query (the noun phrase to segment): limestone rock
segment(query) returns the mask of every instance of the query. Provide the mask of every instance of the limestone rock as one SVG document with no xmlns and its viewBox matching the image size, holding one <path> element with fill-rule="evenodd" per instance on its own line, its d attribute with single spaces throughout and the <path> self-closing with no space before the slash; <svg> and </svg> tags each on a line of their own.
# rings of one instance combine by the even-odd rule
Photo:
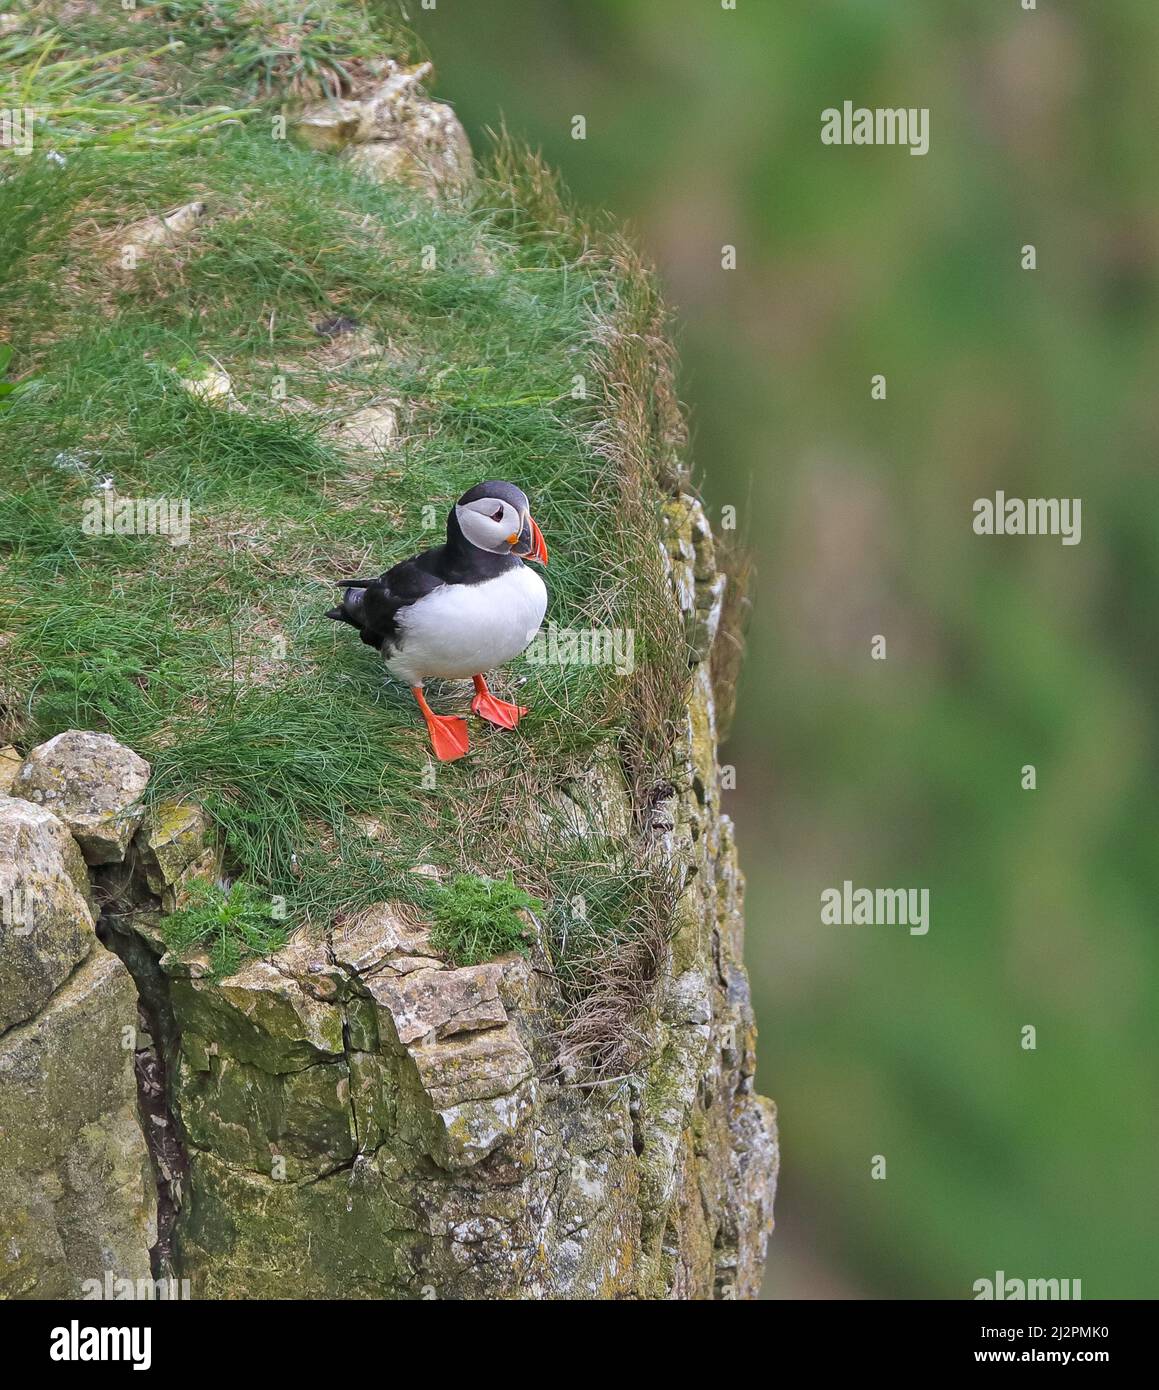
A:
<svg viewBox="0 0 1159 1390">
<path fill-rule="evenodd" d="M 235 397 L 231 376 L 216 364 L 206 364 L 195 369 L 187 376 L 179 379 L 180 386 L 193 397 L 204 404 L 220 407 L 232 411 L 243 411 L 246 407 Z"/>
<path fill-rule="evenodd" d="M 375 1299 L 404 1296 L 421 1297 L 423 1253 L 430 1243 L 420 1214 L 404 1205 L 392 1194 L 392 1161 L 371 1156 L 316 1182 L 298 1185 L 227 1164 L 210 1152 L 193 1151 L 190 1170 L 191 1197 L 178 1230 L 175 1252 L 177 1265 L 190 1280 L 198 1297 L 238 1299 L 333 1298 L 339 1289 L 344 1299 Z"/>
<path fill-rule="evenodd" d="M 23 760 L 15 748 L 9 745 L 0 748 L 0 796 L 8 796 L 20 766 Z"/>
<path fill-rule="evenodd" d="M 386 1015 L 400 1043 L 406 1046 L 423 1038 L 442 1039 L 457 1033 L 472 1032 L 506 1023 L 507 1017 L 499 992 L 498 984 L 503 968 L 493 963 L 455 969 L 417 969 L 399 974 L 385 970 L 367 982 L 372 996 Z"/>
<path fill-rule="evenodd" d="M 309 933 L 301 932 L 270 958 L 269 963 L 286 979 L 295 982 L 304 993 L 317 1001 L 333 1004 L 341 999 L 344 973 L 334 961 L 325 941 Z"/>
<path fill-rule="evenodd" d="M 388 1114 L 400 1139 L 418 1146 L 446 1170 L 472 1167 L 517 1136 L 533 1112 L 533 1092 L 526 1084 L 535 1072 L 531 1057 L 510 1021 L 504 1001 L 506 971 L 522 972 L 522 959 L 453 968 L 435 956 L 428 927 L 407 923 L 390 904 L 381 904 L 334 934 L 333 953 L 358 979 L 347 1005 L 347 1035 L 353 1045 L 374 1048 L 379 1042 L 392 1063 L 374 1062 L 367 1052 L 353 1058 L 356 1113 L 374 1117 L 374 1137 L 382 1138 Z M 373 1022 L 359 1007 L 372 1006 Z"/>
<path fill-rule="evenodd" d="M 237 974 L 217 982 L 207 978 L 174 979 L 172 989 L 174 1011 L 182 1028 L 212 1042 L 221 1052 L 274 1074 L 298 1070 L 343 1055 L 342 1016 L 336 1005 L 319 1000 L 281 972 L 270 960 L 251 960 Z"/>
<path fill-rule="evenodd" d="M 400 1136 L 416 1140 L 442 1167 L 452 1170 L 474 1166 L 519 1133 L 534 1111 L 534 1089 L 525 1086 L 534 1073 L 532 1060 L 514 1029 L 510 1025 L 408 1048 L 408 1060 L 414 1067 L 402 1076 L 399 1126 Z"/>
<path fill-rule="evenodd" d="M 388 62 L 385 78 L 370 90 L 356 97 L 326 101 L 307 108 L 293 119 L 294 133 L 306 144 L 321 151 L 342 152 L 369 176 L 383 182 L 401 182 L 432 194 L 461 194 L 472 185 L 474 177 L 471 149 L 461 123 L 448 105 L 430 100 L 422 86 L 434 74 L 430 62 L 409 69 Z"/>
<path fill-rule="evenodd" d="M 414 960 L 417 968 L 441 968 L 443 963 L 430 942 L 429 928 L 409 923 L 392 903 L 380 903 L 372 906 L 357 916 L 336 924 L 333 932 L 332 949 L 335 961 L 359 975 L 368 975 L 379 969 L 389 960 L 396 971 L 400 969 L 400 959 Z"/>
<path fill-rule="evenodd" d="M 777 1151 L 776 1109 L 772 1102 L 753 1093 L 739 1096 L 728 1118 L 731 1139 L 727 1186 L 729 1200 L 721 1208 L 721 1227 L 716 1249 L 715 1294 L 723 1299 L 752 1299 L 759 1295 L 765 1260 L 753 1258 L 756 1251 L 762 1251 L 773 1222 L 772 1203 L 777 1173 L 775 1155 Z"/>
<path fill-rule="evenodd" d="M 710 650 L 718 629 L 725 595 L 726 577 L 717 571 L 711 529 L 700 503 L 696 498 L 682 493 L 664 506 L 663 517 L 666 539 L 666 555 L 673 583 L 677 590 L 684 613 L 687 637 L 695 660 L 702 661 Z"/>
<path fill-rule="evenodd" d="M 198 1055 L 192 1050 L 183 1058 L 180 1079 L 182 1124 L 190 1142 L 235 1166 L 294 1182 L 318 1177 L 352 1160 L 356 1143 L 349 1097 L 349 1071 L 345 1063 L 336 1062 L 284 1073 L 272 1073 L 218 1051 Z"/>
<path fill-rule="evenodd" d="M 184 890 L 194 879 L 215 879 L 220 869 L 220 851 L 210 819 L 201 807 L 191 803 L 161 802 L 148 809 L 137 832 L 133 847 L 150 891 L 157 896 L 166 912 L 174 911 Z"/>
<path fill-rule="evenodd" d="M 96 945 L 89 884 L 81 852 L 63 823 L 48 809 L 17 798 L 0 797 L 0 1033 L 32 1017 Z"/>
<path fill-rule="evenodd" d="M 353 450 L 382 451 L 393 446 L 399 436 L 396 407 L 388 404 L 365 406 L 336 422 L 333 428 L 334 438 L 340 447 Z"/>
<path fill-rule="evenodd" d="M 352 100 L 335 98 L 310 106 L 293 119 L 293 132 L 301 142 L 320 152 L 339 152 L 354 141 L 359 135 L 363 118 L 363 102 Z"/>
<path fill-rule="evenodd" d="M 509 1094 L 532 1073 L 530 1058 L 514 1030 L 504 1027 L 457 1039 L 444 1045 L 434 1043 L 410 1049 L 424 1091 L 438 1110 L 475 1100 L 485 1100 Z"/>
<path fill-rule="evenodd" d="M 130 841 L 143 816 L 145 808 L 138 802 L 151 774 L 149 763 L 107 734 L 70 729 L 33 749 L 20 769 L 12 790 L 15 795 L 50 809 L 71 831 L 89 864 L 96 865 L 123 860 Z"/>
<path fill-rule="evenodd" d="M 207 209 L 205 202 L 193 201 L 175 208 L 166 214 L 146 218 L 125 227 L 118 235 L 119 248 L 131 247 L 135 250 L 137 261 L 144 259 L 151 249 L 175 243 L 188 234 L 205 216 Z"/>
<path fill-rule="evenodd" d="M 103 1278 L 106 1269 L 119 1278 L 150 1278 L 149 1249 L 156 1239 L 155 1189 L 138 1117 L 132 1043 L 137 1016 L 137 992 L 126 970 L 115 957 L 98 946 L 37 1016 L 0 1039 L 0 1297 L 78 1298 L 85 1280 Z"/>
</svg>

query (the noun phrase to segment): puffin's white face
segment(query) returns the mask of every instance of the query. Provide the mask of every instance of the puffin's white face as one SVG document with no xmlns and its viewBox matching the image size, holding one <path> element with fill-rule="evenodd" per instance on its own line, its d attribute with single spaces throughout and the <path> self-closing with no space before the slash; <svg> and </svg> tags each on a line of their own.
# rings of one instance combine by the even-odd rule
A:
<svg viewBox="0 0 1159 1390">
<path fill-rule="evenodd" d="M 463 535 L 471 544 L 490 553 L 509 554 L 516 543 L 524 526 L 524 518 L 512 505 L 497 498 L 482 498 L 465 504 L 456 504 L 456 516 Z"/>
</svg>

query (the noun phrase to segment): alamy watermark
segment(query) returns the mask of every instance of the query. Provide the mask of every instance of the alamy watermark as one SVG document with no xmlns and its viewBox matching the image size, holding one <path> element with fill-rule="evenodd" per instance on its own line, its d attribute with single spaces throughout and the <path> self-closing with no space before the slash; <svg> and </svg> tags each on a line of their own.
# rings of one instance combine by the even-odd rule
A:
<svg viewBox="0 0 1159 1390">
<path fill-rule="evenodd" d="M 87 535 L 121 536 L 136 535 L 164 535 L 174 547 L 187 545 L 190 538 L 190 499 L 117 497 L 111 490 L 106 490 L 101 496 L 87 499 L 83 503 L 82 531 Z"/>
<path fill-rule="evenodd" d="M 929 151 L 929 108 L 855 108 L 852 101 L 846 100 L 841 108 L 826 108 L 821 115 L 821 142 L 827 145 L 909 145 L 910 155 L 923 156 Z"/>
<path fill-rule="evenodd" d="M 53 877 L 34 870 L 20 868 L 14 880 L 10 878 L 0 888 L 0 952 L 6 935 L 16 938 L 27 937 L 39 925 L 37 918 L 40 905 L 51 900 L 59 885 Z"/>
<path fill-rule="evenodd" d="M 634 670 L 634 633 L 633 629 L 609 628 L 574 629 L 558 626 L 552 622 L 535 636 L 526 651 L 527 660 L 534 665 L 590 666 L 612 667 L 619 676 L 631 675 Z"/>
<path fill-rule="evenodd" d="M 32 107 L 0 109 L 0 149 L 5 149 L 22 156 L 29 156 L 33 150 L 35 113 Z"/>
<path fill-rule="evenodd" d="M 1028 498 L 1007 497 L 1003 491 L 998 491 L 993 498 L 979 498 L 973 504 L 973 531 L 979 535 L 1046 535 L 1059 536 L 1063 545 L 1080 544 L 1082 533 L 1082 503 L 1080 498 Z"/>
<path fill-rule="evenodd" d="M 163 1278 L 159 1279 L 142 1278 L 136 1279 L 115 1276 L 111 1270 L 105 1270 L 102 1279 L 90 1278 L 81 1282 L 81 1299 L 87 1301 L 188 1301 L 192 1299 L 190 1279 Z"/>
<path fill-rule="evenodd" d="M 825 925 L 907 925 L 910 935 L 925 935 L 929 929 L 929 890 L 909 888 L 855 888 L 851 881 L 845 880 L 841 888 L 825 888 L 821 894 L 821 922 Z"/>
<path fill-rule="evenodd" d="M 992 1279 L 988 1277 L 978 1278 L 972 1285 L 975 1300 L 1015 1301 L 1022 1300 L 1081 1300 L 1081 1279 L 1035 1278 L 1024 1279 L 1007 1276 L 1004 1271 L 998 1269 Z"/>
<path fill-rule="evenodd" d="M 67 1362 L 94 1361 L 102 1362 L 119 1361 L 131 1362 L 134 1370 L 148 1370 L 151 1365 L 151 1327 L 138 1327 L 82 1326 L 76 1318 L 66 1326 L 58 1326 L 51 1329 L 49 1354 L 51 1360 Z"/>
<path fill-rule="evenodd" d="M 32 891 L 27 888 L 12 887 L 0 889 L 0 925 L 17 937 L 29 936 L 35 926 L 33 905 L 37 900 Z"/>
</svg>

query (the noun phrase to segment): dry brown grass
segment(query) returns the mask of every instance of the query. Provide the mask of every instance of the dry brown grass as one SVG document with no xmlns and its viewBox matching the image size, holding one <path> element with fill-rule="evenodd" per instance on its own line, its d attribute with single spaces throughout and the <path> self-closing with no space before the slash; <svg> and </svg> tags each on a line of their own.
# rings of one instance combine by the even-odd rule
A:
<svg viewBox="0 0 1159 1390">
<path fill-rule="evenodd" d="M 637 1071 L 653 1038 L 656 989 L 667 962 L 678 894 L 676 879 L 669 873 L 639 858 L 631 870 L 633 906 L 614 934 L 592 934 L 557 966 L 556 977 L 561 1003 L 553 1033 L 557 1062 L 566 1079 L 584 1087 L 599 1086 Z"/>
</svg>

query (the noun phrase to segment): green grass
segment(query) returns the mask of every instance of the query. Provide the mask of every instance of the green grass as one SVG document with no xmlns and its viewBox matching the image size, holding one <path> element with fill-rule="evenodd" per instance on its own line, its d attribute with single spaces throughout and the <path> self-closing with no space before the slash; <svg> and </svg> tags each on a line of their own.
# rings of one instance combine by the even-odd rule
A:
<svg viewBox="0 0 1159 1390">
<path fill-rule="evenodd" d="M 243 117 L 264 106 L 346 94 L 370 61 L 403 55 L 394 31 L 388 35 L 371 27 L 365 6 L 354 0 L 171 0 L 125 10 L 119 3 L 63 7 L 49 3 L 29 4 L 25 24 L 0 39 L 0 88 L 10 106 L 35 108 L 40 134 L 59 148 L 115 143 L 129 150 L 158 145 L 185 146 L 210 132 L 219 122 Z"/>
<path fill-rule="evenodd" d="M 626 246 L 582 227 L 542 168 L 502 140 L 474 205 L 438 205 L 418 193 L 368 182 L 337 160 L 301 149 L 254 124 L 222 131 L 176 158 L 99 142 L 70 154 L 67 170 L 28 160 L 0 185 L 0 224 L 15 229 L 0 251 L 0 325 L 22 379 L 36 377 L 37 390 L 7 395 L 0 466 L 0 735 L 25 749 L 68 727 L 103 728 L 152 762 L 149 798 L 196 798 L 214 817 L 226 842 L 228 871 L 258 892 L 287 899 L 290 929 L 393 896 L 436 908 L 418 863 L 463 875 L 512 876 L 520 890 L 551 898 L 554 862 L 535 813 L 555 785 L 603 745 L 612 748 L 640 801 L 657 781 L 684 698 L 688 662 L 659 556 L 654 480 L 680 446 L 655 289 Z M 551 548 L 549 617 L 558 625 L 634 629 L 638 669 L 627 679 L 602 668 L 512 665 L 532 714 L 512 733 L 472 723 L 472 756 L 456 765 L 433 766 L 411 695 L 387 683 L 380 657 L 325 617 L 338 578 L 380 570 L 441 539 L 447 510 L 463 489 L 487 477 L 511 478 L 526 490 Z M 165 536 L 88 536 L 80 526 L 86 503 L 111 488 L 118 497 L 188 500 L 190 543 L 172 546 Z M 119 258 L 125 224 L 197 199 L 208 212 L 187 236 L 124 271 Z M 395 403 L 402 427 L 395 447 L 357 456 L 341 451 L 329 427 L 339 416 L 383 398 Z M 381 357 L 344 364 L 316 325 L 339 316 L 353 319 L 383 347 Z M 234 404 L 201 400 L 182 383 L 207 365 L 230 374 Z M 613 861 L 587 866 L 591 901 L 601 901 Z M 454 709 L 462 690 L 433 688 L 435 709 Z"/>
<path fill-rule="evenodd" d="M 182 908 L 161 920 L 160 930 L 168 946 L 176 952 L 207 948 L 214 979 L 233 975 L 246 958 L 272 952 L 286 943 L 288 934 L 283 924 L 274 918 L 269 900 L 244 883 L 235 882 L 227 891 L 215 884 L 197 880 L 190 885 L 188 901 Z"/>
<path fill-rule="evenodd" d="M 577 840 L 554 856 L 552 867 L 553 894 L 546 925 L 548 950 L 558 990 L 557 1053 L 562 1069 L 607 1082 L 632 1073 L 647 1048 L 649 1036 L 647 1025 L 655 980 L 675 927 L 679 888 L 671 874 L 640 853 L 639 847 L 606 834 L 598 834 Z"/>
<path fill-rule="evenodd" d="M 10 408 L 16 398 L 34 387 L 34 381 L 16 382 L 7 379 L 6 375 L 8 367 L 12 357 L 12 348 L 6 344 L 0 344 L 0 413 Z"/>
<path fill-rule="evenodd" d="M 297 95 L 340 95 L 350 88 L 353 62 L 382 54 L 371 43 L 361 6 L 342 0 L 308 3 L 296 0 L 170 0 L 161 7 L 161 13 L 213 53 L 217 71 L 222 80 L 259 96 L 275 92 Z"/>
<path fill-rule="evenodd" d="M 447 953 L 456 964 L 463 966 L 478 964 L 510 951 L 527 954 L 531 933 L 527 922 L 520 912 L 541 912 L 544 904 L 516 885 L 510 875 L 503 879 L 489 880 L 473 875 L 458 875 L 448 886 L 439 888 L 435 897 L 434 918 L 431 940 L 436 949 Z"/>
<path fill-rule="evenodd" d="M 170 54 L 166 46 L 142 47 L 142 31 L 125 32 L 126 46 L 76 54 L 59 28 L 29 28 L 0 37 L 0 109 L 34 112 L 34 149 L 70 153 L 89 147 L 118 148 L 130 155 L 142 155 L 151 150 L 179 151 L 207 138 L 226 123 L 235 123 L 249 113 L 243 103 L 174 110 L 163 72 Z M 0 150 L 0 167 L 27 156 Z"/>
</svg>

